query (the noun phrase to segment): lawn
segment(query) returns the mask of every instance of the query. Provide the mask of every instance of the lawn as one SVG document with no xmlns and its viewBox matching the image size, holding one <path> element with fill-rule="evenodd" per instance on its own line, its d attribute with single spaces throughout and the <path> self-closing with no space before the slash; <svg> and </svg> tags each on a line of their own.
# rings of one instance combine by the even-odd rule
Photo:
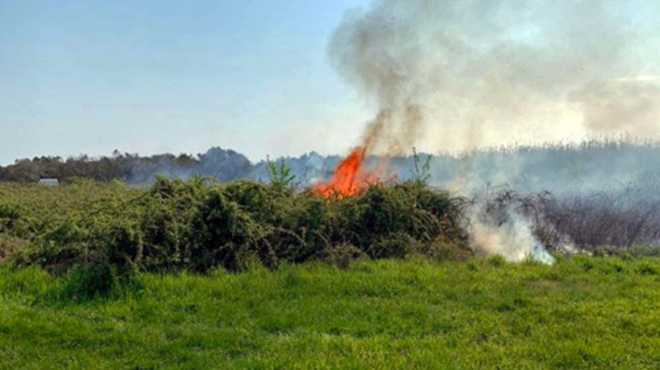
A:
<svg viewBox="0 0 660 370">
<path fill-rule="evenodd" d="M 138 285 L 114 297 L 79 301 L 64 296 L 68 279 L 50 275 L 37 268 L 0 267 L 0 368 L 15 369 L 73 368 L 184 369 L 229 368 L 602 368 L 660 368 L 660 260 L 601 257 L 560 258 L 556 266 L 503 263 L 500 258 L 436 263 L 421 259 L 354 262 L 349 270 L 341 270 L 320 262 L 295 266 L 285 265 L 274 272 L 257 266 L 239 274 L 219 270 L 207 275 L 171 274 L 138 274 Z"/>
</svg>

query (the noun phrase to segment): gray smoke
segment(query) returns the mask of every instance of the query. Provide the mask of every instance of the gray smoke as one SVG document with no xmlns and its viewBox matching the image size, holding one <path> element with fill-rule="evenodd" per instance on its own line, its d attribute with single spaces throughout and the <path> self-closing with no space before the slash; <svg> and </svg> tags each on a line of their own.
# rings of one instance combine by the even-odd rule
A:
<svg viewBox="0 0 660 370">
<path fill-rule="evenodd" d="M 612 0 L 557 1 L 489 0 L 378 0 L 367 10 L 349 11 L 332 38 L 329 49 L 332 62 L 344 78 L 376 106 L 379 113 L 367 126 L 361 145 L 369 151 L 398 156 L 421 144 L 428 148 L 462 152 L 482 147 L 537 142 L 603 132 L 607 133 L 626 132 L 647 137 L 656 134 L 660 116 L 659 52 L 654 38 L 659 28 L 635 27 L 641 13 L 655 12 L 655 19 L 660 19 L 660 11 L 652 1 L 621 2 Z M 500 253 L 515 261 L 541 243 L 533 240 L 530 226 L 518 215 L 508 212 L 505 221 L 489 223 L 476 216 L 473 221 L 473 239 L 483 250 Z M 466 164 L 453 184 L 463 191 L 472 188 L 477 158 L 468 156 Z M 515 162 L 495 177 L 502 182 L 519 177 L 520 169 Z M 484 214 L 481 209 L 474 209 L 474 215 Z"/>
<path fill-rule="evenodd" d="M 630 134 L 639 137 L 655 132 L 657 125 L 660 121 L 660 78 L 640 76 L 636 78 L 622 79 L 605 82 L 597 81 L 587 85 L 582 90 L 575 92 L 572 96 L 575 101 L 581 104 L 584 112 L 584 124 L 591 130 L 607 132 L 619 130 L 624 127 Z"/>
<path fill-rule="evenodd" d="M 527 143 L 584 136 L 591 132 L 629 132 L 641 135 L 655 134 L 658 130 L 660 58 L 657 36 L 660 29 L 659 25 L 644 25 L 640 17 L 660 19 L 660 8 L 652 1 L 625 2 L 610 0 L 559 1 L 487 0 L 379 0 L 368 9 L 349 11 L 331 39 L 329 50 L 332 62 L 342 76 L 381 112 L 366 130 L 365 139 L 377 153 L 399 154 L 417 144 L 433 150 L 461 151 L 486 146 Z"/>
</svg>

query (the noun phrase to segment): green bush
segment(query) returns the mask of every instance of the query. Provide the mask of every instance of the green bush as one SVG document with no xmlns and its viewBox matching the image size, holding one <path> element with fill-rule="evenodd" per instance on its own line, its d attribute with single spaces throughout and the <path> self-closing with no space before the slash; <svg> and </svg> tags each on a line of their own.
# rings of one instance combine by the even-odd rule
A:
<svg viewBox="0 0 660 370">
<path fill-rule="evenodd" d="M 6 205 L 0 204 L 0 233 L 7 231 L 13 228 L 16 223 L 20 218 L 20 212 L 16 209 L 12 207 Z"/>
<path fill-rule="evenodd" d="M 419 181 L 390 186 L 374 185 L 361 195 L 340 200 L 325 199 L 310 192 L 283 191 L 282 184 L 263 184 L 247 181 L 240 181 L 224 185 L 209 183 L 201 178 L 185 181 L 160 178 L 149 188 L 138 192 L 118 187 L 90 203 L 67 207 L 49 217 L 34 219 L 30 225 L 29 246 L 14 255 L 14 260 L 21 265 L 39 264 L 52 271 L 63 271 L 90 263 L 111 266 L 119 271 L 179 271 L 206 272 L 219 267 L 231 270 L 242 270 L 255 259 L 264 267 L 275 268 L 283 263 L 297 263 L 324 258 L 335 259 L 338 265 L 345 266 L 354 258 L 403 258 L 412 254 L 419 254 L 438 259 L 463 259 L 472 252 L 467 248 L 466 232 L 462 229 L 462 201 L 442 191 L 431 189 Z M 89 184 L 73 185 L 71 189 L 86 188 L 90 193 Z M 100 285 L 90 291 L 105 291 Z"/>
<path fill-rule="evenodd" d="M 352 261 L 361 259 L 365 256 L 363 252 L 355 246 L 348 244 L 343 244 L 335 246 L 328 248 L 325 252 L 325 259 L 331 264 L 341 269 L 345 270 L 349 268 Z"/>
</svg>

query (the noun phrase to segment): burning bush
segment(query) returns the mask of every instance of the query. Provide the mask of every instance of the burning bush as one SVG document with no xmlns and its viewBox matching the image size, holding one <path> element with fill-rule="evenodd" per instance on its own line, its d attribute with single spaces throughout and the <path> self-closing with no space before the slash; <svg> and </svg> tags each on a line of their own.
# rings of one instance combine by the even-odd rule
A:
<svg viewBox="0 0 660 370">
<path fill-rule="evenodd" d="M 234 182 L 227 185 L 210 184 L 200 178 L 187 181 L 160 178 L 152 187 L 129 199 L 104 201 L 86 210 L 73 210 L 67 217 L 49 221 L 44 227 L 48 231 L 33 235 L 29 246 L 13 257 L 20 264 L 40 264 L 54 271 L 73 266 L 97 265 L 103 261 L 117 267 L 117 271 L 177 271 L 184 270 L 203 272 L 219 267 L 235 270 L 243 269 L 249 261 L 259 260 L 263 265 L 273 268 L 282 263 L 296 263 L 328 257 L 337 258 L 339 249 L 352 251 L 345 256 L 377 258 L 399 258 L 412 254 L 423 254 L 436 258 L 461 258 L 469 253 L 466 234 L 461 225 L 463 201 L 442 191 L 434 190 L 414 182 L 388 186 L 373 184 L 358 195 L 341 199 L 328 199 L 311 190 L 296 193 L 286 192 L 276 186 L 245 181 Z"/>
</svg>

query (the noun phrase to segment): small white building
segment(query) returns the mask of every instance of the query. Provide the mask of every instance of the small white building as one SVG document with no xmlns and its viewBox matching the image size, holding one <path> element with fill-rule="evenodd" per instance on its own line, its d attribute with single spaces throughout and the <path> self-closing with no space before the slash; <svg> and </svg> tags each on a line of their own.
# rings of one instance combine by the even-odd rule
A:
<svg viewBox="0 0 660 370">
<path fill-rule="evenodd" d="M 38 181 L 38 185 L 41 186 L 51 187 L 55 187 L 59 186 L 59 180 L 54 178 L 43 178 Z"/>
</svg>

